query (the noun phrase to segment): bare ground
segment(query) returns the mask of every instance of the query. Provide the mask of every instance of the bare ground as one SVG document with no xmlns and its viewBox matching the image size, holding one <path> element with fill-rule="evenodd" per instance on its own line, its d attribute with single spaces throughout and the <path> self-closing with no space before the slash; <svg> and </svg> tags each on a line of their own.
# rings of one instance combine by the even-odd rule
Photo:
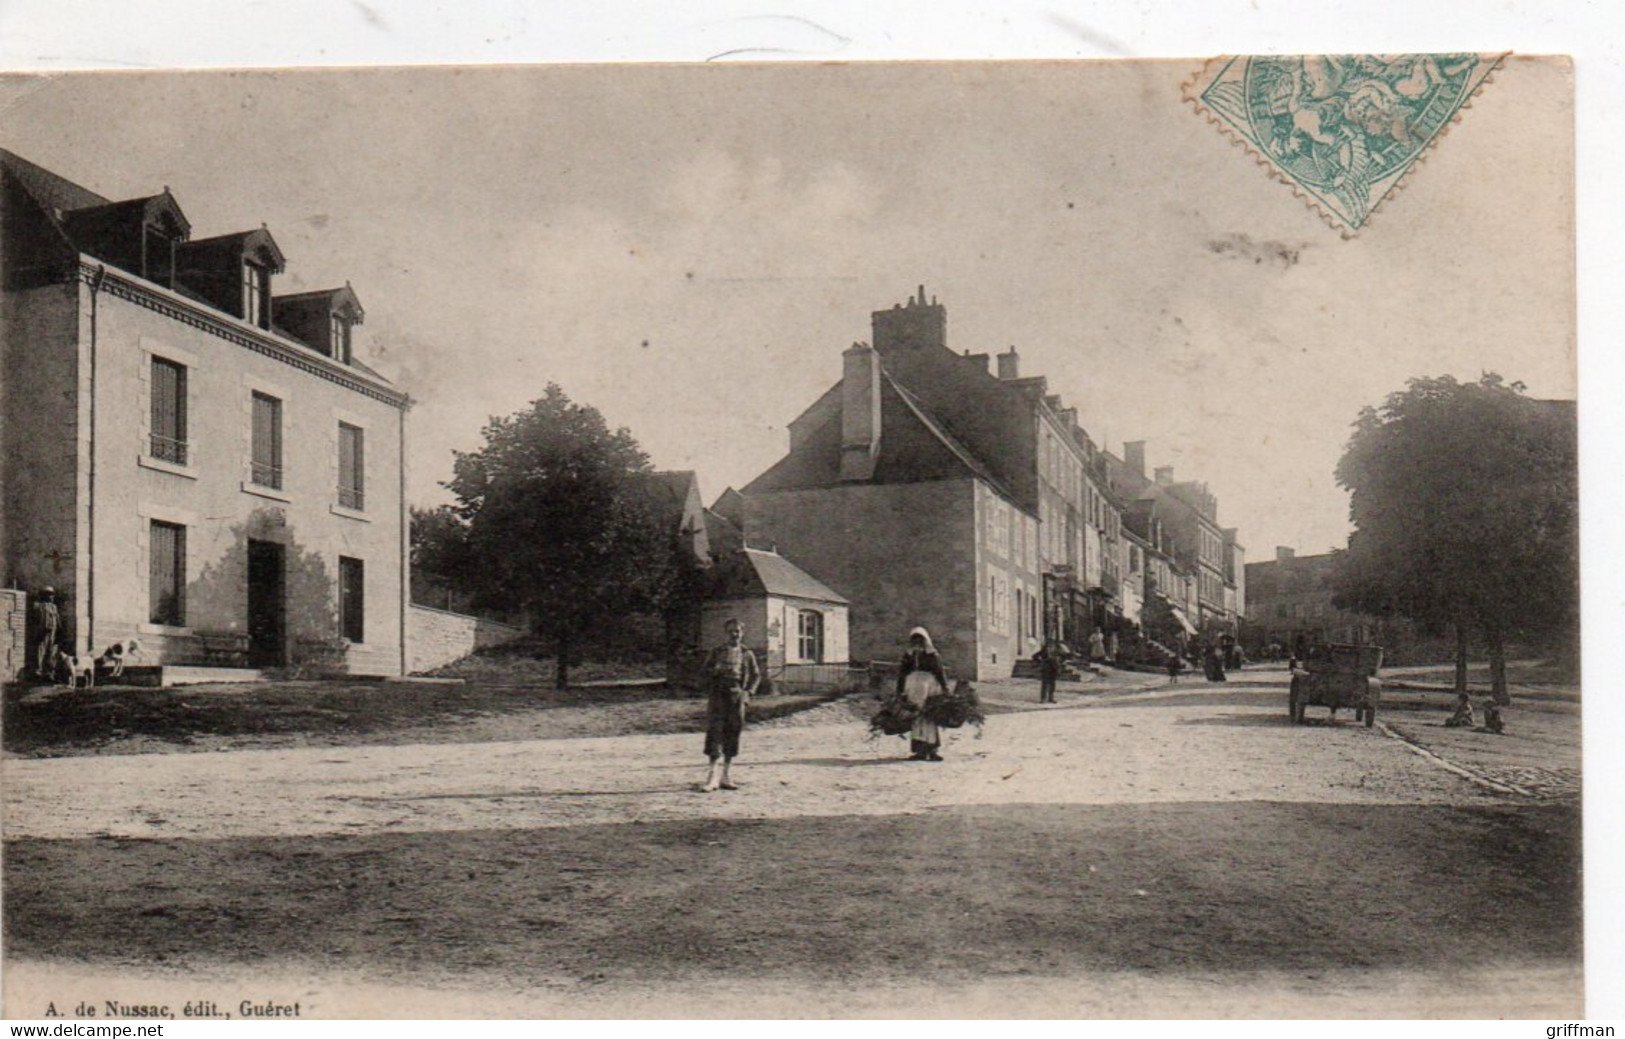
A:
<svg viewBox="0 0 1625 1039">
<path fill-rule="evenodd" d="M 1529 711 L 1509 734 L 1418 753 L 1403 730 L 1431 739 L 1448 703 L 1385 701 L 1379 729 L 1321 718 L 1291 726 L 1278 676 L 1251 673 L 1223 687 L 1130 679 L 1062 686 L 1060 707 L 1037 709 L 1035 683 L 990 685 L 987 734 L 955 733 L 942 766 L 903 763 L 898 741 L 864 739 L 864 702 L 837 701 L 751 727 L 736 794 L 697 795 L 697 733 L 415 745 L 388 738 L 234 752 L 5 761 L 7 1014 L 35 1013 L 24 1003 L 90 983 L 108 991 L 300 998 L 313 1016 L 733 1016 L 732 1010 L 770 1016 L 1573 1016 L 1580 1012 L 1580 842 L 1576 784 L 1508 795 L 1440 762 L 1538 761 L 1578 740 L 1574 713 Z"/>
</svg>

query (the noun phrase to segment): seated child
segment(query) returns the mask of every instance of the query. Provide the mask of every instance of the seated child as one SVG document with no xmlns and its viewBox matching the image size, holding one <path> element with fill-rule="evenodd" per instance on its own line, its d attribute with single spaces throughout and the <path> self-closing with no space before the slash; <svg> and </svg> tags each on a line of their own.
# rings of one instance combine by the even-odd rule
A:
<svg viewBox="0 0 1625 1039">
<path fill-rule="evenodd" d="M 1454 712 L 1445 723 L 1445 727 L 1462 727 L 1473 728 L 1476 724 L 1475 715 L 1469 695 L 1464 691 L 1458 694 Z"/>
</svg>

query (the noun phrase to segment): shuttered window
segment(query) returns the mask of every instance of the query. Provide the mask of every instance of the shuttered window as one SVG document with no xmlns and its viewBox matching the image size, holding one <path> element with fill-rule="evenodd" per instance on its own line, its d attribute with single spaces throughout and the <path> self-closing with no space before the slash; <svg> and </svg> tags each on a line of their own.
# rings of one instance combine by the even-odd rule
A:
<svg viewBox="0 0 1625 1039">
<path fill-rule="evenodd" d="M 252 483 L 274 489 L 280 489 L 283 485 L 282 458 L 282 400 L 255 391 L 252 402 Z"/>
<path fill-rule="evenodd" d="M 346 557 L 339 557 L 339 570 L 340 626 L 342 636 L 351 642 L 360 643 L 364 641 L 364 564 L 362 560 Z"/>
<path fill-rule="evenodd" d="M 151 363 L 151 422 L 149 451 L 153 458 L 181 465 L 187 465 L 187 366 L 155 356 Z"/>
<path fill-rule="evenodd" d="M 150 524 L 149 557 L 149 621 L 156 624 L 183 626 L 185 621 L 186 549 L 186 528 L 180 525 L 153 520 Z"/>
<path fill-rule="evenodd" d="M 364 510 L 364 432 L 361 428 L 340 422 L 339 427 L 339 449 L 340 453 L 338 503 L 343 507 L 356 510 Z"/>
</svg>

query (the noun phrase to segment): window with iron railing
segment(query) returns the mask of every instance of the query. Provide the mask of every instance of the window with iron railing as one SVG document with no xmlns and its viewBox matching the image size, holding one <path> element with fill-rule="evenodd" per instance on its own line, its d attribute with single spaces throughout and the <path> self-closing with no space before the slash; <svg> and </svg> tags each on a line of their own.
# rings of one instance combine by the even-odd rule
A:
<svg viewBox="0 0 1625 1039">
<path fill-rule="evenodd" d="M 149 439 L 149 453 L 154 459 L 179 465 L 188 464 L 187 421 L 187 366 L 163 358 L 153 357 L 151 363 L 151 417 Z"/>
<path fill-rule="evenodd" d="M 271 489 L 281 489 L 283 485 L 282 446 L 282 403 L 280 399 L 255 391 L 252 398 L 252 443 L 251 480 L 254 484 Z"/>
<path fill-rule="evenodd" d="M 339 427 L 339 446 L 340 456 L 338 498 L 341 507 L 358 511 L 364 510 L 364 430 L 359 427 L 340 422 Z"/>
</svg>

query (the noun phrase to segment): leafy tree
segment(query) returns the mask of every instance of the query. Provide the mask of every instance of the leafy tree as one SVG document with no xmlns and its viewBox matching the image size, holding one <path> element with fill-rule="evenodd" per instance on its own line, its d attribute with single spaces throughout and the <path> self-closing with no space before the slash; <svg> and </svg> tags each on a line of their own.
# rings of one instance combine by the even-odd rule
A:
<svg viewBox="0 0 1625 1039">
<path fill-rule="evenodd" d="M 669 535 L 649 494 L 642 492 L 642 480 L 650 461 L 626 429 L 610 431 L 597 409 L 573 403 L 557 385 L 549 384 L 545 396 L 512 416 L 491 419 L 484 431 L 485 446 L 474 452 L 457 452 L 453 479 L 446 484 L 460 503 L 450 511 L 465 533 L 448 538 L 445 519 L 425 526 L 426 532 L 438 530 L 453 559 L 459 559 L 461 580 L 482 606 L 528 613 L 534 630 L 551 642 L 557 661 L 556 684 L 564 689 L 573 657 L 589 634 L 634 612 L 660 608 L 671 560 Z"/>
<path fill-rule="evenodd" d="M 1490 654 L 1493 694 L 1500 703 L 1508 701 L 1504 658 L 1509 638 L 1575 638 L 1578 606 L 1577 456 L 1572 405 L 1528 399 L 1521 383 L 1508 384 L 1489 372 L 1471 384 L 1448 377 L 1413 379 L 1379 408 L 1363 408 L 1336 472 L 1337 482 L 1351 493 L 1351 519 L 1356 527 L 1341 573 L 1341 603 L 1374 612 L 1401 614 L 1432 630 L 1454 625 L 1461 647 L 1469 625 L 1481 631 Z"/>
<path fill-rule="evenodd" d="M 468 543 L 468 525 L 453 506 L 442 505 L 435 508 L 412 507 L 410 511 L 410 559 L 414 601 L 453 608 L 449 594 L 451 590 L 461 588 L 471 567 Z"/>
</svg>

